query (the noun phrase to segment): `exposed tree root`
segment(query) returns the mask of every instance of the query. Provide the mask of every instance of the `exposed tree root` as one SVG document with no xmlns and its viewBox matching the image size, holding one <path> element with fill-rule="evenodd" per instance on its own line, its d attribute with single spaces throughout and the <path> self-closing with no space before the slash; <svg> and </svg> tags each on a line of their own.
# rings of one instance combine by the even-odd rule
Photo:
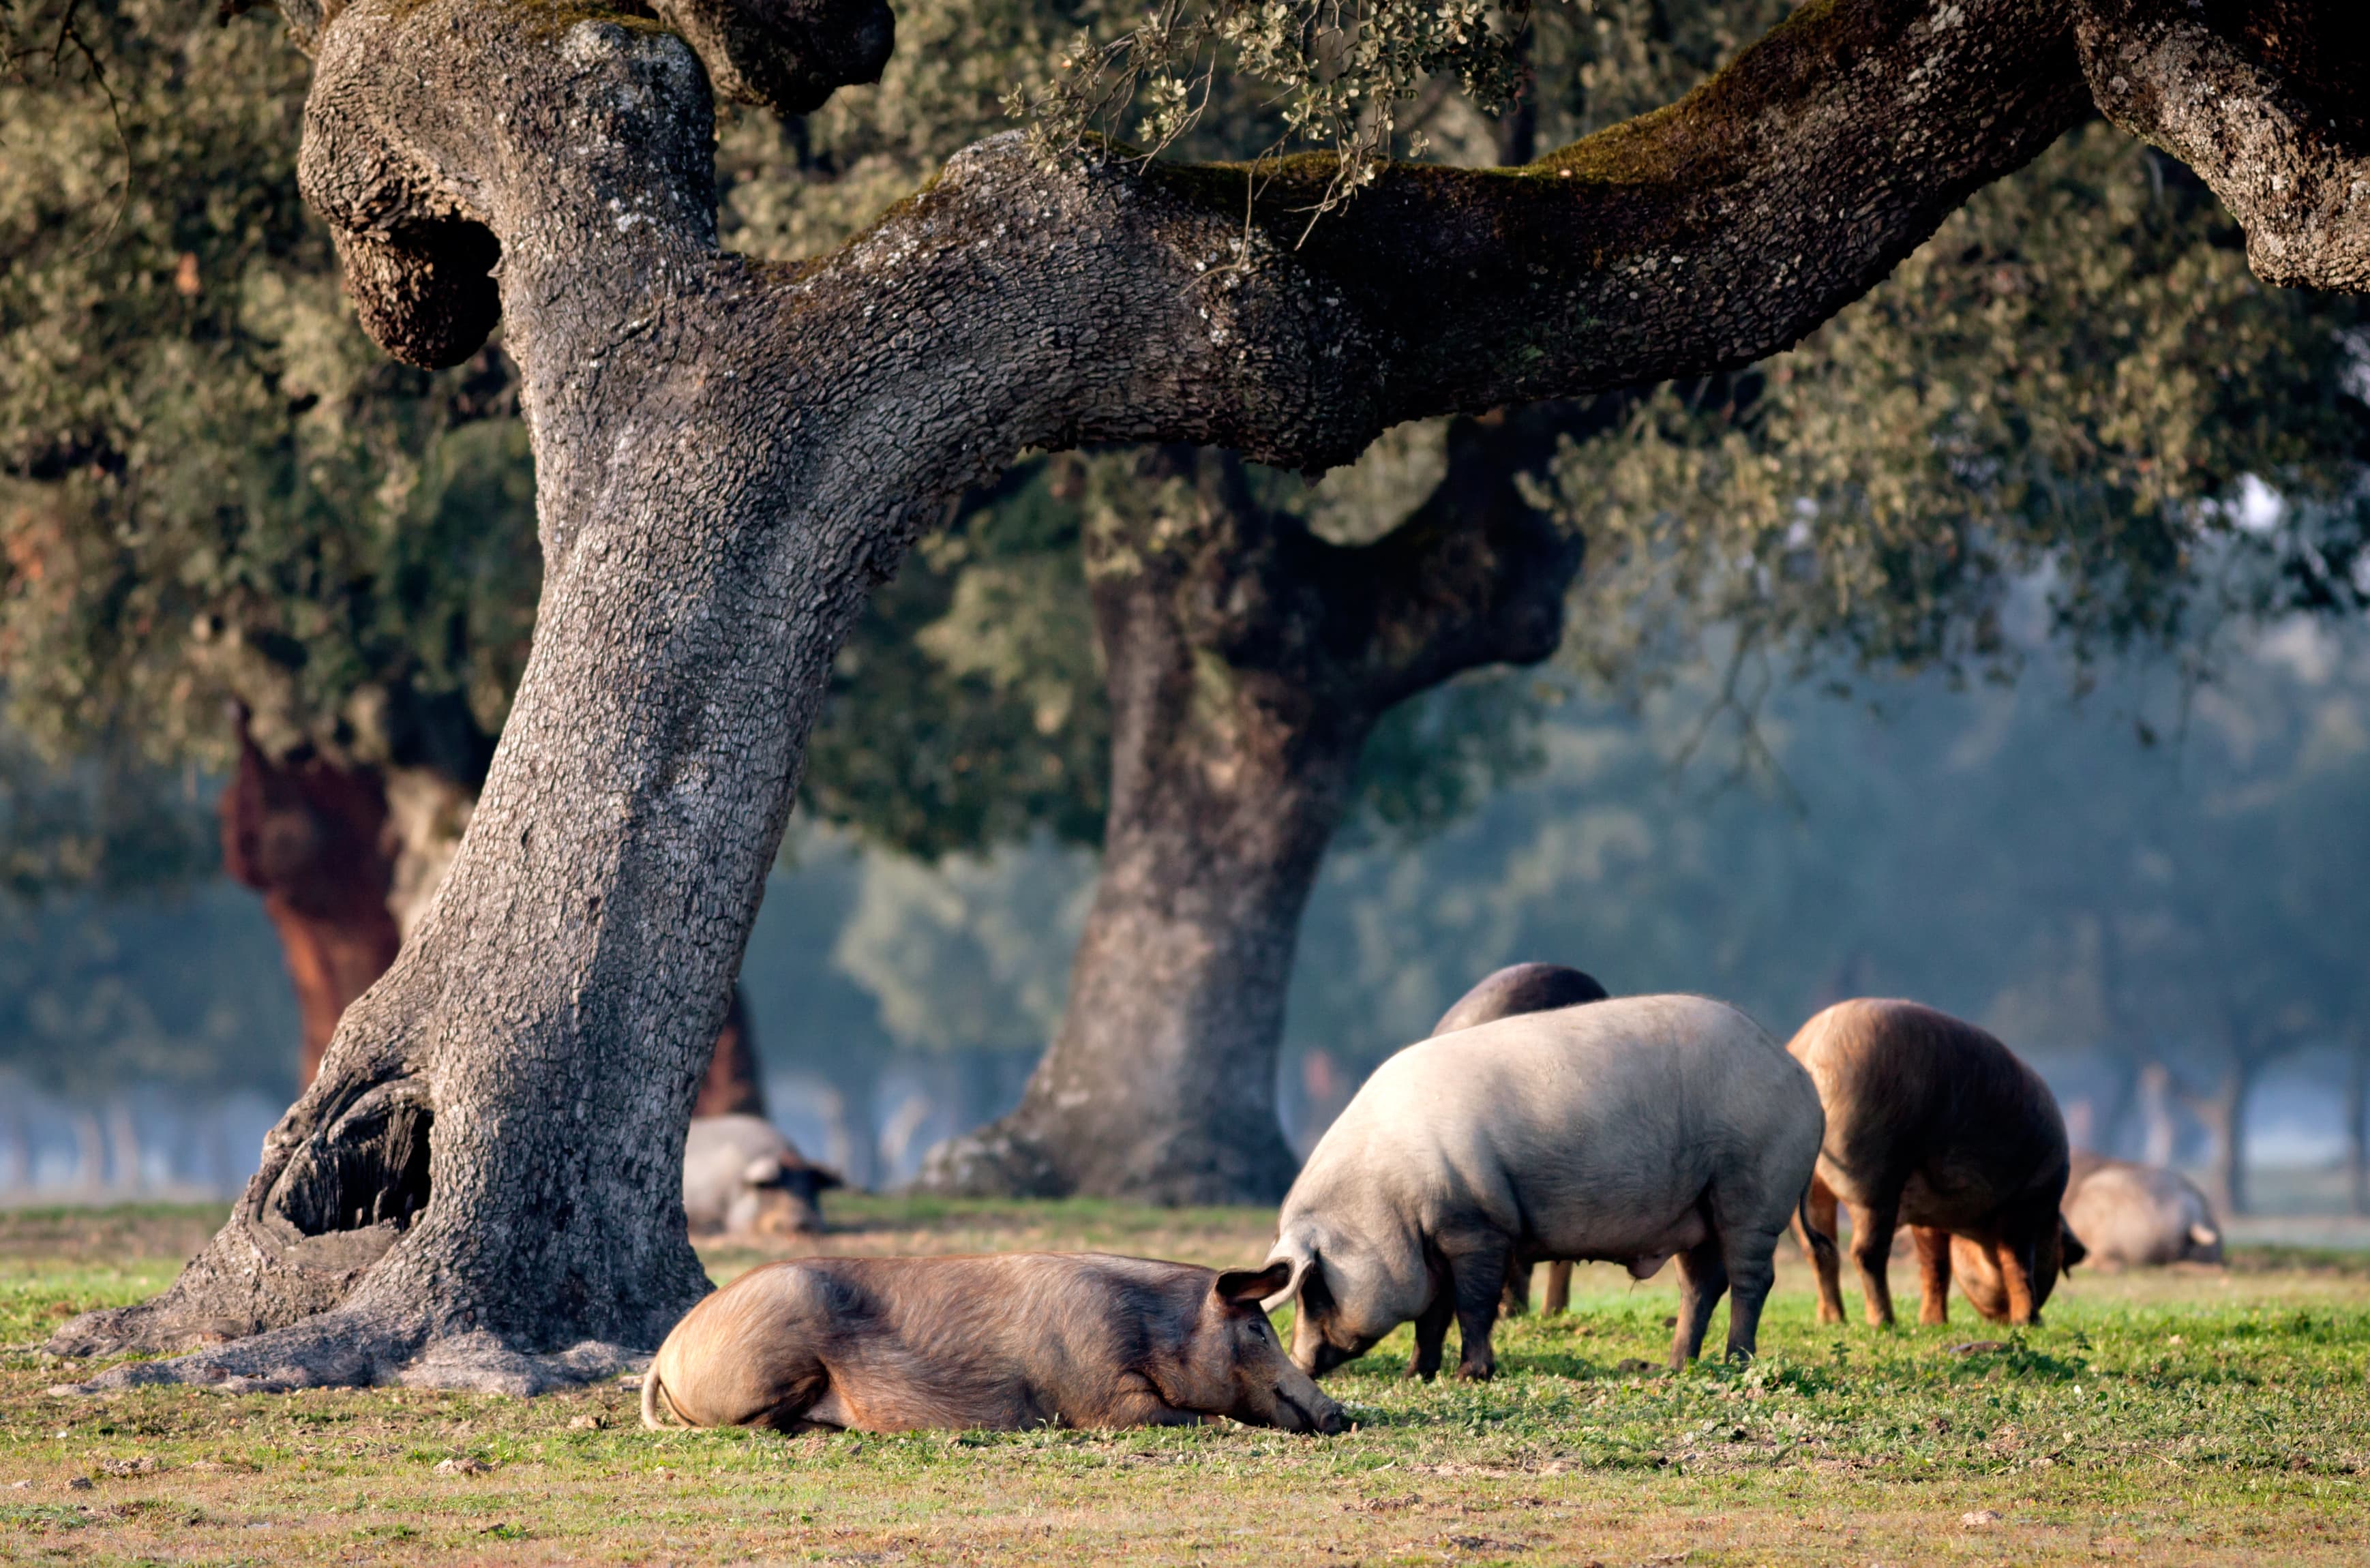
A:
<svg viewBox="0 0 2370 1568">
<path fill-rule="evenodd" d="M 523 1351 L 482 1330 L 434 1336 L 364 1311 L 341 1309 L 284 1328 L 166 1360 L 121 1363 L 64 1389 L 84 1395 L 164 1385 L 203 1387 L 227 1393 L 282 1392 L 305 1388 L 397 1386 L 528 1396 L 602 1380 L 647 1363 L 648 1351 L 591 1339 L 547 1355 Z"/>
</svg>

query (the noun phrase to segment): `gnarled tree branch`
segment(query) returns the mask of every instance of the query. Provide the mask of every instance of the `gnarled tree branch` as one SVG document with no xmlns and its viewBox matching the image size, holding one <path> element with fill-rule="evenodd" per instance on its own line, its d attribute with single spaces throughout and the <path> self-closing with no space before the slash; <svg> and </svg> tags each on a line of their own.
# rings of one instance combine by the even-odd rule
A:
<svg viewBox="0 0 2370 1568">
<path fill-rule="evenodd" d="M 2348 0 L 2083 0 L 2077 29 L 2083 66 L 2100 110 L 2119 127 L 2165 148 L 2202 176 L 2247 231 L 2249 260 L 2257 275 L 2272 283 L 2359 291 L 2370 289 L 2370 8 Z"/>
</svg>

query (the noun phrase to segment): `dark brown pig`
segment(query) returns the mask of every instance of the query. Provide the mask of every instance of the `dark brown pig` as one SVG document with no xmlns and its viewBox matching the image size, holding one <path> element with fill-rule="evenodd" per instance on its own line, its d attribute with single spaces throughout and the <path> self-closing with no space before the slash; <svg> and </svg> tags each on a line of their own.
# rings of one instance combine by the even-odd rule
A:
<svg viewBox="0 0 2370 1568">
<path fill-rule="evenodd" d="M 1342 1412 L 1287 1356 L 1259 1303 L 1286 1285 L 1287 1265 L 1223 1274 L 1179 1263 L 1094 1253 L 1021 1253 L 974 1257 L 797 1260 L 756 1268 L 700 1303 L 667 1336 L 643 1381 L 644 1424 L 892 1432 L 928 1428 L 1018 1429 L 1050 1424 L 1091 1428 L 1195 1424 L 1214 1415 L 1294 1431 L 1340 1433 Z"/>
<path fill-rule="evenodd" d="M 1434 1037 L 1513 1016 L 1609 999 L 1609 991 L 1590 974 L 1569 966 L 1528 961 L 1499 968 L 1473 986 L 1443 1015 L 1431 1032 Z M 1501 1304 L 1502 1316 L 1519 1316 L 1529 1311 L 1531 1273 L 1536 1262 L 1547 1261 L 1549 1268 L 1544 1311 L 1552 1316 L 1568 1309 L 1572 1262 L 1517 1257 L 1508 1271 Z"/>
<path fill-rule="evenodd" d="M 1430 1033 L 1436 1036 L 1514 1016 L 1607 999 L 1610 993 L 1590 974 L 1568 966 L 1541 963 L 1524 963 L 1501 967 L 1473 986 L 1443 1015 Z"/>
<path fill-rule="evenodd" d="M 1995 1037 L 1972 1025 L 1910 1001 L 1859 999 L 1835 1004 L 1807 1022 L 1788 1047 L 1815 1082 L 1825 1116 L 1825 1133 L 1806 1211 L 1808 1225 L 1833 1238 L 1838 1201 L 1849 1211 L 1869 1322 L 1888 1325 L 1895 1320 L 1887 1272 L 1896 1224 L 1910 1225 L 1921 1268 L 1921 1323 L 1945 1323 L 1955 1254 L 1962 1287 L 1979 1312 L 1992 1320 L 2035 1324 L 2062 1269 L 2079 1262 L 2084 1252 L 2059 1216 L 2070 1163 L 2062 1115 L 2047 1085 Z M 1824 1322 L 1844 1320 L 1834 1250 L 1816 1248 L 1799 1217 L 1796 1228 L 1815 1262 Z"/>
</svg>

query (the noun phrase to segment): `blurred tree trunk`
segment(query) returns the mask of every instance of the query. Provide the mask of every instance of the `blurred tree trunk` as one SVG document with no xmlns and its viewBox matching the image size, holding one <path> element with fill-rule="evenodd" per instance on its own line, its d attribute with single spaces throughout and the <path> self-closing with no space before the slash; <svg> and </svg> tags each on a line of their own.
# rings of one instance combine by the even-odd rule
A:
<svg viewBox="0 0 2370 1568">
<path fill-rule="evenodd" d="M 2209 1194 L 2221 1213 L 2231 1216 L 2248 1212 L 2245 1111 L 2258 1065 L 2234 1040 L 2225 1070 L 2211 1090 L 2201 1093 L 2181 1090 L 2180 1098 L 2213 1137 L 2215 1150 Z"/>
<path fill-rule="evenodd" d="M 227 874 L 260 894 L 280 942 L 297 999 L 301 1024 L 298 1089 L 311 1083 L 342 1012 L 393 963 L 400 942 L 399 928 L 387 902 L 394 870 L 387 841 L 388 813 L 384 784 L 375 768 L 339 767 L 306 745 L 274 760 L 263 755 L 244 711 L 239 714 L 239 759 L 236 775 L 220 800 L 223 860 Z"/>
<path fill-rule="evenodd" d="M 1327 847 L 1351 800 L 1361 748 L 1390 706 L 1480 663 L 1543 659 L 1560 637 L 1563 594 L 1581 560 L 1581 543 L 1522 501 L 1513 478 L 1552 449 L 1545 419 L 1490 417 L 1453 425 L 1446 477 L 1419 512 L 1375 544 L 1342 547 L 1317 537 L 1298 516 L 1262 505 L 1239 458 L 1181 446 L 1147 450 L 1089 513 L 1087 570 L 1112 716 L 1111 785 L 1100 881 L 1075 959 L 1064 1019 L 1014 1113 L 933 1149 L 919 1180 L 932 1189 L 972 1193 L 1091 1194 L 1175 1204 L 1274 1201 L 1288 1187 L 1297 1164 L 1279 1128 L 1274 1088 L 1284 1004 L 1300 917 Z"/>
<path fill-rule="evenodd" d="M 2347 1091 L 2345 1102 L 2347 1185 L 2351 1210 L 2357 1215 L 2370 1215 L 2370 1032 L 2357 1025 L 2350 1033 L 2350 1053 Z"/>
</svg>

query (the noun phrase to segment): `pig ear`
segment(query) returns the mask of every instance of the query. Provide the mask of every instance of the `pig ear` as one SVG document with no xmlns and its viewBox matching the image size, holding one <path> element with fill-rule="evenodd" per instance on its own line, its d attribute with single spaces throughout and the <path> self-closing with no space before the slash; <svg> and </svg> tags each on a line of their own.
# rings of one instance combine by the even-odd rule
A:
<svg viewBox="0 0 2370 1568">
<path fill-rule="evenodd" d="M 2189 1228 L 2189 1239 L 2194 1244 L 2201 1247 L 2212 1247 L 2219 1244 L 2220 1239 L 2218 1232 L 2203 1223 L 2193 1223 Z"/>
<path fill-rule="evenodd" d="M 780 1185 L 785 1172 L 778 1157 L 768 1155 L 751 1160 L 744 1169 L 742 1179 L 748 1184 L 754 1186 Z"/>
<path fill-rule="evenodd" d="M 2088 1255 L 2088 1250 L 2073 1230 L 2061 1217 L 2061 1267 L 2069 1271 L 2076 1265 L 2086 1260 Z"/>
<path fill-rule="evenodd" d="M 1259 1271 L 1228 1271 L 1219 1274 L 1213 1287 L 1213 1294 L 1232 1308 L 1247 1310 L 1260 1310 L 1262 1300 L 1285 1289 L 1292 1275 L 1293 1265 L 1287 1260 L 1276 1260 Z"/>
</svg>

